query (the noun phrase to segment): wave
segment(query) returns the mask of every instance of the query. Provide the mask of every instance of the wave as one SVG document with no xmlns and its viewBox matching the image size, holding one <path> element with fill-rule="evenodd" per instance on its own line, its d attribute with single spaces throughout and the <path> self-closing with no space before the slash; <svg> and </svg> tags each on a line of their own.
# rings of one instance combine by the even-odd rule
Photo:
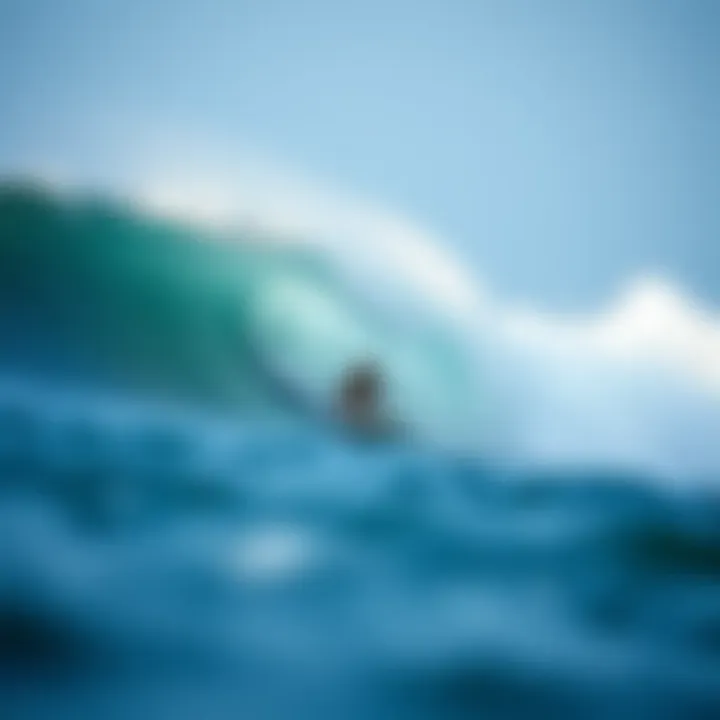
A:
<svg viewBox="0 0 720 720">
<path fill-rule="evenodd" d="M 185 185 L 175 182 L 139 185 L 133 201 L 15 182 L 4 184 L 0 196 L 3 364 L 30 367 L 163 396 L 199 401 L 243 413 L 286 411 L 298 395 L 320 408 L 328 405 L 342 369 L 355 359 L 370 355 L 380 359 L 388 373 L 397 411 L 413 423 L 419 436 L 470 450 L 509 455 L 518 462 L 587 463 L 634 466 L 667 475 L 713 476 L 720 468 L 720 453 L 713 439 L 720 434 L 717 369 L 720 365 L 720 320 L 662 280 L 639 280 L 608 313 L 570 319 L 506 306 L 490 298 L 435 239 L 403 220 L 347 200 L 317 201 L 318 193 L 299 192 L 291 205 L 292 187 L 274 205 L 266 201 L 253 213 L 242 183 L 236 192 L 200 183 Z"/>
<path fill-rule="evenodd" d="M 243 412 L 288 409 L 291 386 L 319 408 L 327 404 L 346 365 L 367 356 L 378 357 L 393 381 L 395 403 L 406 416 L 451 418 L 449 377 L 460 390 L 461 354 L 440 322 L 407 326 L 389 300 L 361 291 L 334 256 L 311 243 L 285 240 L 275 234 L 247 228 L 223 231 L 153 215 L 131 204 L 94 197 L 67 196 L 16 182 L 0 189 L 0 256 L 2 292 L 0 312 L 4 338 L 2 359 L 6 366 L 21 366 L 150 393 L 220 405 Z"/>
</svg>

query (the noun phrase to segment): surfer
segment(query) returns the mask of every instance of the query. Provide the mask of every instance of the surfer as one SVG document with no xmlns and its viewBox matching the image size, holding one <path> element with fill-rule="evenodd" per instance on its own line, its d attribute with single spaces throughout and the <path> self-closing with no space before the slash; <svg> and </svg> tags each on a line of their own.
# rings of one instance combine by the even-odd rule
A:
<svg viewBox="0 0 720 720">
<path fill-rule="evenodd" d="M 363 361 L 350 366 L 345 372 L 341 380 L 338 393 L 336 414 L 342 425 L 356 434 L 363 437 L 377 439 L 392 437 L 398 435 L 399 427 L 387 414 L 385 404 L 386 389 L 384 376 L 379 365 L 371 361 Z"/>
<path fill-rule="evenodd" d="M 299 382 L 290 380 L 287 374 L 276 371 L 270 362 L 266 362 L 256 347 L 249 343 L 243 345 L 246 362 L 253 364 L 258 378 L 263 378 L 268 391 L 281 400 L 282 404 L 304 416 L 323 424 L 331 423 L 343 427 L 356 436 L 369 439 L 385 439 L 396 438 L 402 433 L 403 427 L 388 415 L 386 404 L 386 382 L 381 366 L 373 360 L 359 360 L 349 365 L 343 372 L 330 404 L 330 408 L 302 388 Z"/>
</svg>

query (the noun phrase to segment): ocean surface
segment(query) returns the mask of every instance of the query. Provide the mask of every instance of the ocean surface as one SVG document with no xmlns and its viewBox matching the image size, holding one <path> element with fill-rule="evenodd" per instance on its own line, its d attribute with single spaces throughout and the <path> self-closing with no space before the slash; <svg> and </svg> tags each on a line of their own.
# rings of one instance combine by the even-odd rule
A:
<svg viewBox="0 0 720 720">
<path fill-rule="evenodd" d="M 0 707 L 3 720 L 314 718 L 639 718 L 650 720 L 720 717 L 720 498 L 715 480 L 669 482 L 650 468 L 589 461 L 555 464 L 512 454 L 497 438 L 483 445 L 492 426 L 505 428 L 503 410 L 488 399 L 495 423 L 467 411 L 472 398 L 462 394 L 466 356 L 432 323 L 400 332 L 391 315 L 363 303 L 307 249 L 245 244 L 239 250 L 100 201 L 65 202 L 37 190 L 12 186 L 0 193 Z M 363 443 L 318 419 L 337 373 L 354 354 L 368 348 L 385 362 L 389 377 L 414 377 L 393 400 L 406 418 L 418 417 L 418 430 L 402 442 Z M 446 443 L 471 416 L 477 442 Z"/>
</svg>

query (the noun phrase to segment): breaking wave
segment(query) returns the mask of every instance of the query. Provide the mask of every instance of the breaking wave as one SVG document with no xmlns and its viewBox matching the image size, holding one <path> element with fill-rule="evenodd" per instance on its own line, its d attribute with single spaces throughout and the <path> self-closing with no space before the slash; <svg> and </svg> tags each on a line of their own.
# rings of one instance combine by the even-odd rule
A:
<svg viewBox="0 0 720 720">
<path fill-rule="evenodd" d="M 676 476 L 710 477 L 720 468 L 720 451 L 713 439 L 720 433 L 720 399 L 717 370 L 720 365 L 720 322 L 714 314 L 688 301 L 666 281 L 641 279 L 607 313 L 571 319 L 505 306 L 488 296 L 432 238 L 396 218 L 345 203 L 303 207 L 300 220 L 276 208 L 266 216 L 232 215 L 228 209 L 244 205 L 232 194 L 218 207 L 206 200 L 223 194 L 169 188 L 144 191 L 142 203 L 7 183 L 0 193 L 2 363 L 8 368 L 30 368 L 176 400 L 199 402 L 240 414 L 288 412 L 298 397 L 317 410 L 327 407 L 343 369 L 359 357 L 379 358 L 389 377 L 393 406 L 421 438 L 477 453 L 510 456 L 516 461 L 614 464 Z"/>
</svg>

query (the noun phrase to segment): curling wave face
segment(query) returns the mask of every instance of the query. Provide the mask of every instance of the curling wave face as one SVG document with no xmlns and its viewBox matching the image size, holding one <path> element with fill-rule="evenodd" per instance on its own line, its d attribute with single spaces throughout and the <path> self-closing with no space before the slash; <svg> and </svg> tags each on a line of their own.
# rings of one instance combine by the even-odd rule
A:
<svg viewBox="0 0 720 720">
<path fill-rule="evenodd" d="M 256 231 L 219 232 L 142 213 L 132 206 L 95 199 L 64 198 L 28 186 L 8 185 L 0 190 L 0 320 L 4 341 L 0 362 L 7 368 L 23 368 L 161 397 L 197 401 L 248 415 L 288 409 L 286 386 L 293 386 L 318 409 L 327 405 L 343 370 L 358 359 L 377 358 L 387 373 L 398 413 L 417 419 L 420 431 L 447 436 L 462 423 L 468 427 L 466 391 L 470 385 L 468 362 L 458 338 L 439 320 L 410 323 L 410 314 L 386 298 L 378 304 L 379 287 L 361 287 L 349 279 L 347 263 L 338 262 L 332 254 L 308 242 L 288 241 Z"/>
</svg>

